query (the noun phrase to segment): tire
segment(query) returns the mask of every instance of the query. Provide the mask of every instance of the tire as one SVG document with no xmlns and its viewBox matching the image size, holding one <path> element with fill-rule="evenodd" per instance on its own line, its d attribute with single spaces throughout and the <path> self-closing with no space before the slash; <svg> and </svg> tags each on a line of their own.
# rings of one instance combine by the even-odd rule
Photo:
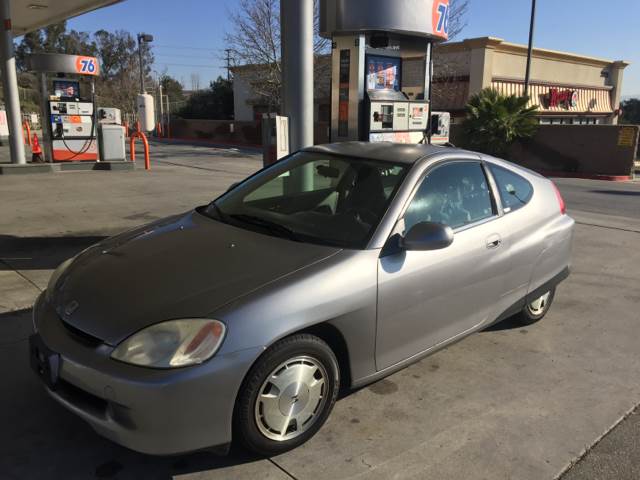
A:
<svg viewBox="0 0 640 480">
<path fill-rule="evenodd" d="M 307 334 L 296 334 L 278 341 L 261 356 L 252 367 L 244 380 L 239 393 L 234 414 L 234 439 L 239 440 L 248 450 L 263 456 L 274 456 L 297 447 L 313 437 L 326 421 L 335 403 L 339 389 L 340 377 L 338 362 L 331 348 L 320 338 Z"/>
<path fill-rule="evenodd" d="M 548 312 L 553 302 L 555 294 L 555 288 L 553 288 L 534 301 L 527 303 L 523 309 L 517 317 L 520 323 L 524 325 L 533 325 L 542 319 Z"/>
</svg>

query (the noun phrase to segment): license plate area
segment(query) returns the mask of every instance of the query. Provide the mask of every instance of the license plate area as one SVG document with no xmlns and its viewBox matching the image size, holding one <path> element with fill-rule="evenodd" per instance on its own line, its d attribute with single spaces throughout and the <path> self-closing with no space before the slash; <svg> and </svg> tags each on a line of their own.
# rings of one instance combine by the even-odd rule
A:
<svg viewBox="0 0 640 480">
<path fill-rule="evenodd" d="M 32 368 L 35 372 L 45 383 L 50 389 L 55 390 L 59 377 L 60 359 L 60 355 L 50 349 L 45 345 L 40 336 L 36 334 L 29 337 L 30 362 Z"/>
</svg>

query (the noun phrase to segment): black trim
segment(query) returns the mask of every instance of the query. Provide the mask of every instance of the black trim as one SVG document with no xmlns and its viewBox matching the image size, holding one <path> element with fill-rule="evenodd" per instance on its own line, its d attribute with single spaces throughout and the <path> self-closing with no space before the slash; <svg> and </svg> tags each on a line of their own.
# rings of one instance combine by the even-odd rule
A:
<svg viewBox="0 0 640 480">
<path fill-rule="evenodd" d="M 548 281 L 529 293 L 523 298 L 519 300 L 512 305 L 501 314 L 492 322 L 487 327 L 491 326 L 517 314 L 524 309 L 525 305 L 540 297 L 545 293 L 551 290 L 568 277 L 570 273 L 569 267 L 565 267 L 561 272 Z"/>
<path fill-rule="evenodd" d="M 531 292 L 526 296 L 525 303 L 529 303 L 540 297 L 547 292 L 554 288 L 568 277 L 570 273 L 569 267 L 565 267 L 561 272 L 545 283 Z"/>
</svg>

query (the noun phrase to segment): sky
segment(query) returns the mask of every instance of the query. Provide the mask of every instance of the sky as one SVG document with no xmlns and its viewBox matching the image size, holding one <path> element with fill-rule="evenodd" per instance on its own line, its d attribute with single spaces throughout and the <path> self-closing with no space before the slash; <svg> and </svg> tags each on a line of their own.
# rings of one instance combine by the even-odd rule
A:
<svg viewBox="0 0 640 480">
<path fill-rule="evenodd" d="M 154 35 L 153 49 L 156 57 L 155 70 L 160 74 L 165 71 L 183 83 L 186 90 L 192 87 L 192 74 L 197 74 L 201 88 L 220 75 L 226 75 L 224 55 L 224 33 L 230 30 L 229 13 L 237 8 L 239 0 L 153 0 L 126 0 L 121 3 L 69 20 L 69 28 L 92 32 L 102 28 L 109 30 L 124 29 L 133 33 L 142 32 Z M 537 0 L 537 13 L 534 43 L 536 47 L 565 51 L 613 60 L 625 60 L 631 63 L 624 73 L 623 96 L 640 96 L 640 0 Z M 470 0 L 470 8 L 467 18 L 467 26 L 458 39 L 491 36 L 515 43 L 527 43 L 532 0 Z"/>
</svg>

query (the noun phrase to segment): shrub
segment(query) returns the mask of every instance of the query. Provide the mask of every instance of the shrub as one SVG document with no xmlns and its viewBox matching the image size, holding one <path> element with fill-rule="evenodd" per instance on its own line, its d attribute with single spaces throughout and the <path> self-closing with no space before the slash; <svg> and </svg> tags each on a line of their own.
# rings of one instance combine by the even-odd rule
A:
<svg viewBox="0 0 640 480">
<path fill-rule="evenodd" d="M 529 97 L 506 96 L 491 88 L 487 88 L 472 96 L 467 105 L 467 116 L 462 125 L 465 138 L 465 146 L 473 150 L 492 155 L 500 156 L 505 154 L 510 145 L 516 141 L 533 137 L 537 131 L 538 123 L 535 115 L 537 107 L 527 107 Z"/>
</svg>

